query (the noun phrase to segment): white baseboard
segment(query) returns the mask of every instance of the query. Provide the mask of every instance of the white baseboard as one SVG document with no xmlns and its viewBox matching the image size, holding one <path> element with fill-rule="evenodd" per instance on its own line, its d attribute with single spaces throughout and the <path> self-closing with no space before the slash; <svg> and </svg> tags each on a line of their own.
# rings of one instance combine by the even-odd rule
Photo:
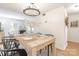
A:
<svg viewBox="0 0 79 59">
<path fill-rule="evenodd" d="M 71 42 L 79 43 L 79 41 L 67 40 Z"/>
</svg>

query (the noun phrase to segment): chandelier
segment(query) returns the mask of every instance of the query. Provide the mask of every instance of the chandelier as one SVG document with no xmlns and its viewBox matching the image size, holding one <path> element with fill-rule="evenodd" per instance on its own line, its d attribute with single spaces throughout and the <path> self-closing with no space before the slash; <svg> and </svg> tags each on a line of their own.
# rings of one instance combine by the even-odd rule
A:
<svg viewBox="0 0 79 59">
<path fill-rule="evenodd" d="M 25 15 L 32 16 L 39 16 L 40 14 L 39 8 L 38 10 L 34 3 L 31 3 L 31 5 L 24 9 L 23 12 Z"/>
</svg>

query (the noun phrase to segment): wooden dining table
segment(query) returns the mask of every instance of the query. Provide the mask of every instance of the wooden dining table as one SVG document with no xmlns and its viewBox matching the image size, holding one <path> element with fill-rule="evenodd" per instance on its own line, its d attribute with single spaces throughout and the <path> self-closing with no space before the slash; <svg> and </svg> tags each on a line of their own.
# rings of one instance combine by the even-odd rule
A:
<svg viewBox="0 0 79 59">
<path fill-rule="evenodd" d="M 24 47 L 27 52 L 28 56 L 36 56 L 37 55 L 37 51 L 38 51 L 50 45 L 52 45 L 53 50 L 52 48 L 52 54 L 55 55 L 55 39 L 57 38 L 53 37 L 44 35 L 31 35 L 33 36 L 23 35 L 25 36 L 21 35 L 23 36 L 15 36 L 15 39 L 20 41 L 18 42 Z M 49 51 L 48 50 L 48 52 L 49 52 Z M 49 55 L 49 54 L 48 53 L 48 55 Z"/>
</svg>

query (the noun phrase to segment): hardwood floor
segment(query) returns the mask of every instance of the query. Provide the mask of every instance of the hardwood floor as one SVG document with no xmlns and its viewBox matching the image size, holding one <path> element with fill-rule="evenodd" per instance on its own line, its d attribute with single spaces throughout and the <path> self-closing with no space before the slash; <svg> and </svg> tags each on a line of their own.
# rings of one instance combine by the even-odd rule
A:
<svg viewBox="0 0 79 59">
<path fill-rule="evenodd" d="M 68 42 L 68 45 L 66 49 L 64 50 L 56 49 L 56 55 L 59 56 L 79 56 L 79 43 L 72 42 Z"/>
</svg>

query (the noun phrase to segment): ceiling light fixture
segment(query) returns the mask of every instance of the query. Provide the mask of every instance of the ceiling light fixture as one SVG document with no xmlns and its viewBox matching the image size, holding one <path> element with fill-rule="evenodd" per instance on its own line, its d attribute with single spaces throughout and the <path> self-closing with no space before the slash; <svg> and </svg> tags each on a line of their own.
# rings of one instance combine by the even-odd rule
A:
<svg viewBox="0 0 79 59">
<path fill-rule="evenodd" d="M 40 14 L 39 8 L 38 10 L 34 3 L 31 3 L 31 5 L 24 9 L 23 12 L 25 15 L 32 16 L 39 16 Z"/>
</svg>

